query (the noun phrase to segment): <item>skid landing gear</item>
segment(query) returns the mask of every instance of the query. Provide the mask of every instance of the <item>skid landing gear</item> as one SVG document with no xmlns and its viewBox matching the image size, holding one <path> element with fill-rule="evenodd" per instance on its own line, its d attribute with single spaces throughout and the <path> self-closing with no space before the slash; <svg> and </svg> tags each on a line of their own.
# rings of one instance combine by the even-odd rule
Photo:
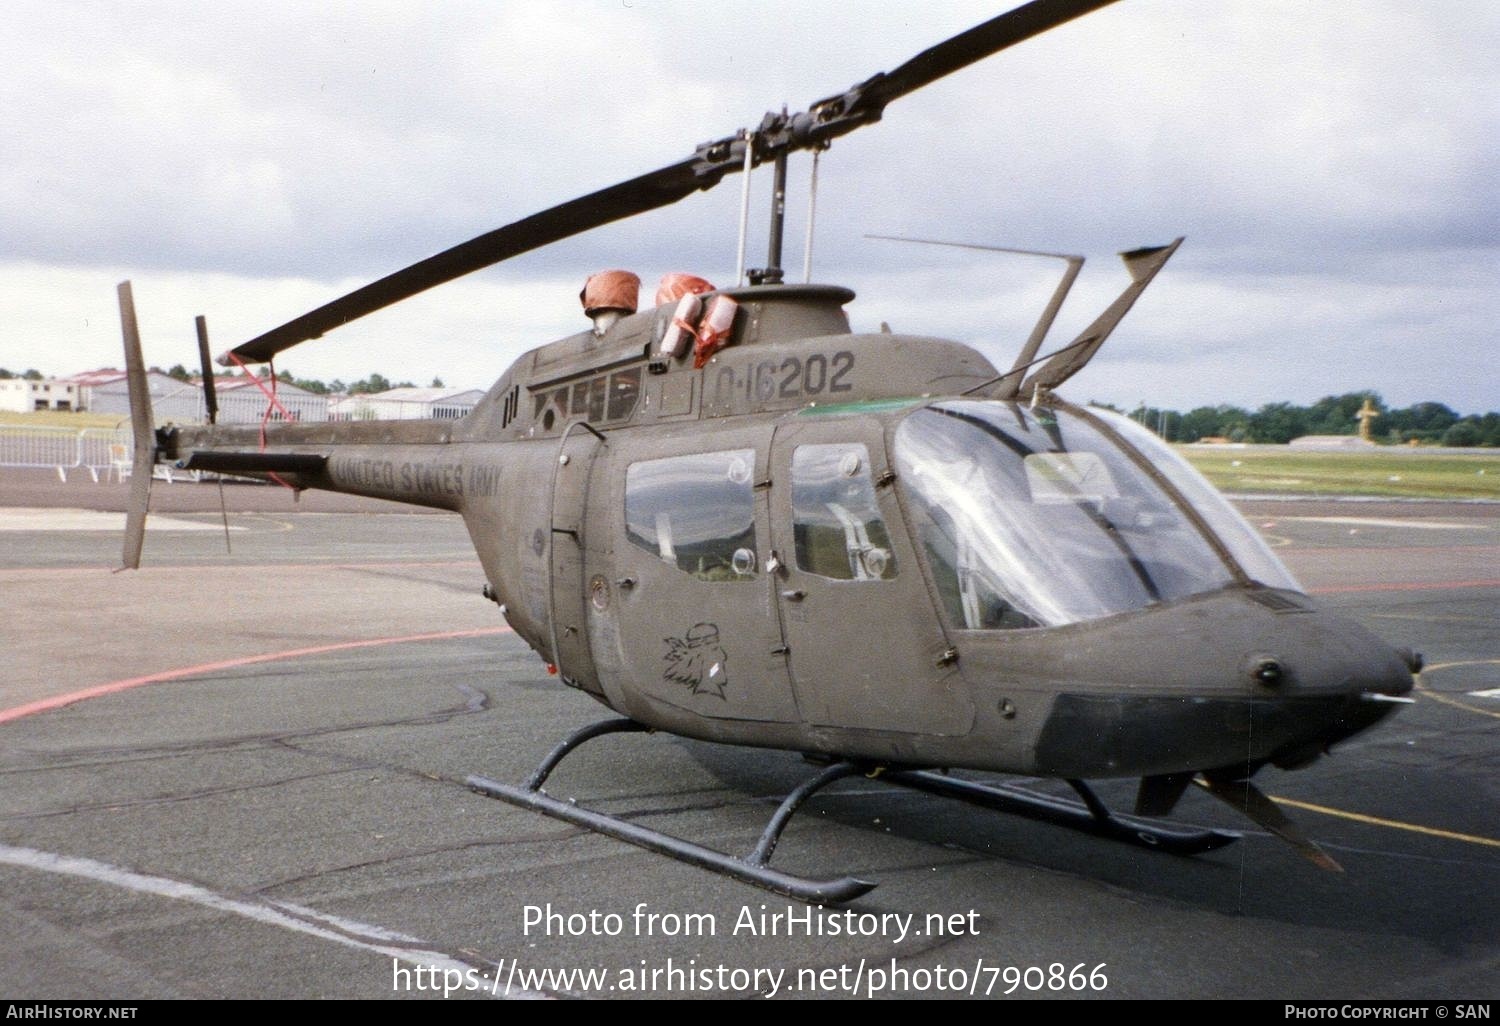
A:
<svg viewBox="0 0 1500 1026">
<path fill-rule="evenodd" d="M 880 776 L 880 780 L 987 808 L 1065 827 L 1109 839 L 1179 855 L 1194 855 L 1216 850 L 1239 839 L 1240 834 L 1224 831 L 1166 827 L 1114 814 L 1082 780 L 1071 779 L 1067 782 L 1082 798 L 1083 804 L 1039 794 L 1012 786 L 980 784 L 927 771 L 893 771 Z"/>
<path fill-rule="evenodd" d="M 553 798 L 540 788 L 563 758 L 589 739 L 613 733 L 648 731 L 645 726 L 627 718 L 600 722 L 572 733 L 549 754 L 522 788 L 471 775 L 466 782 L 472 790 L 615 838 L 702 868 L 810 903 L 843 903 L 869 892 L 876 884 L 850 877 L 815 881 L 774 870 L 768 864 L 779 838 L 794 812 L 816 791 L 840 779 L 862 772 L 854 763 L 843 762 L 832 765 L 791 792 L 777 808 L 754 850 L 743 858 L 705 847 L 613 816 Z"/>
<path fill-rule="evenodd" d="M 1172 829 L 1114 815 L 1082 781 L 1068 781 L 1084 800 L 1082 804 L 1002 785 L 986 785 L 919 770 L 881 771 L 878 767 L 846 761 L 833 763 L 789 793 L 774 812 L 753 851 L 742 857 L 713 849 L 548 795 L 541 787 L 562 759 L 588 740 L 613 733 L 650 731 L 648 727 L 627 718 L 596 722 L 569 735 L 547 755 L 524 786 L 509 785 L 474 774 L 465 781 L 475 792 L 613 837 L 686 863 L 809 903 L 846 903 L 872 890 L 877 884 L 849 876 L 820 881 L 773 870 L 768 864 L 791 817 L 810 796 L 838 780 L 855 775 L 1049 823 L 1132 844 L 1187 856 L 1215 850 L 1237 839 L 1239 835 L 1220 831 Z"/>
</svg>

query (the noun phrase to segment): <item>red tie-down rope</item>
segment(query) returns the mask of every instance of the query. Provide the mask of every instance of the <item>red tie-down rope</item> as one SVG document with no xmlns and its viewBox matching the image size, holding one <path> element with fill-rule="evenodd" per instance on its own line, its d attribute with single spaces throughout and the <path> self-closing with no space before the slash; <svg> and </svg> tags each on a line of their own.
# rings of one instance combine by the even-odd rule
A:
<svg viewBox="0 0 1500 1026">
<path fill-rule="evenodd" d="M 259 428 L 259 451 L 264 452 L 267 444 L 266 427 L 274 409 L 281 412 L 284 421 L 293 421 L 297 418 L 280 403 L 277 394 L 277 380 L 274 368 L 274 360 L 268 361 L 269 377 L 271 384 L 269 389 L 232 350 L 229 355 L 232 362 L 240 367 L 267 399 L 268 403 Z M 274 472 L 270 472 L 267 477 L 286 488 L 295 490 L 295 488 Z"/>
</svg>

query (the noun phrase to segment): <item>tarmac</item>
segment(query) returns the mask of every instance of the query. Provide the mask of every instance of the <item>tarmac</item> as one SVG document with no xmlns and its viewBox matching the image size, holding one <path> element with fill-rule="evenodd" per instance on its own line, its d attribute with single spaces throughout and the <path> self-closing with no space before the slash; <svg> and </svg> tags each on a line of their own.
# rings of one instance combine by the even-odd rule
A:
<svg viewBox="0 0 1500 1026">
<path fill-rule="evenodd" d="M 360 500 L 247 485 L 216 486 L 157 483 L 142 570 L 118 574 L 124 487 L 0 470 L 0 630 L 7 667 L 0 691 L 0 993 L 14 999 L 309 998 L 606 996 L 707 997 L 917 996 L 1492 1000 L 1500 988 L 1500 505 L 1250 500 L 1241 507 L 1314 596 L 1427 658 L 1415 704 L 1301 772 L 1265 771 L 1256 779 L 1347 871 L 1327 874 L 1206 795 L 1186 795 L 1174 818 L 1243 832 L 1242 841 L 1207 856 L 1176 858 L 858 780 L 818 794 L 793 821 L 772 864 L 811 876 L 858 875 L 880 886 L 846 908 L 815 909 L 474 794 L 462 782 L 472 772 L 520 783 L 560 736 L 609 712 L 558 682 L 479 594 L 483 576 L 458 518 Z M 568 759 L 548 790 L 729 851 L 749 851 L 779 797 L 809 773 L 795 754 L 717 747 L 657 734 L 599 739 Z M 1100 794 L 1128 809 L 1132 783 L 1104 782 Z M 1039 779 L 1019 784 L 1061 797 L 1067 786 Z"/>
</svg>

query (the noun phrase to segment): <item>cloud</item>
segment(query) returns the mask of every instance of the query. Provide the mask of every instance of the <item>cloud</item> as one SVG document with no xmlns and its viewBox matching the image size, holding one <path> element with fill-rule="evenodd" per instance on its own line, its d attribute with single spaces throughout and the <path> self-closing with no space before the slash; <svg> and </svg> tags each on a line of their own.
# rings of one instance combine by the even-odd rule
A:
<svg viewBox="0 0 1500 1026">
<path fill-rule="evenodd" d="M 1499 13 L 1469 4 L 1185 3 L 1143 0 L 1101 10 L 891 104 L 883 123 L 839 140 L 820 165 L 817 277 L 850 282 L 864 294 L 854 319 L 998 338 L 1024 337 L 1056 273 L 971 254 L 869 243 L 868 231 L 1087 253 L 1092 261 L 1059 330 L 1088 321 L 1119 285 L 1109 252 L 1187 235 L 1188 242 L 1093 367 L 1128 396 L 1148 382 L 1164 405 L 1295 397 L 1373 386 L 1398 403 L 1411 387 L 1465 410 L 1496 405 L 1474 370 L 1500 310 L 1496 274 Z M 118 276 L 161 283 L 175 317 L 204 312 L 225 342 L 250 336 L 363 282 L 528 213 L 676 160 L 785 103 L 799 110 L 994 14 L 987 2 L 932 5 L 609 2 L 63 5 L 13 2 L 0 48 L 0 101 L 10 113 L 0 179 L 0 363 L 74 371 L 75 311 L 111 303 Z M 593 268 L 630 264 L 646 277 L 675 268 L 732 278 L 739 186 L 737 175 L 716 191 L 518 259 L 289 355 L 298 373 L 390 374 L 485 383 L 500 372 L 499 355 L 576 329 L 576 285 Z M 793 160 L 786 265 L 800 270 L 808 160 Z M 763 261 L 767 175 L 755 176 L 750 262 Z M 403 372 L 412 351 L 431 366 Z"/>
</svg>

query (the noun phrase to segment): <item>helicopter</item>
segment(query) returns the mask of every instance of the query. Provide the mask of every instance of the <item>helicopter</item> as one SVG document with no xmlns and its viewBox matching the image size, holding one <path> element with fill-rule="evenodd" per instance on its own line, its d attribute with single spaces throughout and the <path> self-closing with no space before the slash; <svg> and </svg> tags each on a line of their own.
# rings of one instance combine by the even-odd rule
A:
<svg viewBox="0 0 1500 1026">
<path fill-rule="evenodd" d="M 1130 283 L 1071 343 L 1040 352 L 1083 258 L 1076 257 L 1008 370 L 961 343 L 919 335 L 853 332 L 845 309 L 855 294 L 837 285 L 786 282 L 781 262 L 788 159 L 881 119 L 890 102 L 1114 0 L 1031 0 L 797 113 L 768 113 L 758 126 L 700 145 L 686 158 L 493 230 L 366 285 L 223 353 L 218 362 L 246 369 L 265 363 L 266 419 L 258 426 L 217 424 L 206 320 L 196 321 L 208 425 L 154 427 L 129 282 L 119 288 L 135 447 L 123 565 L 139 567 L 154 463 L 368 496 L 454 512 L 463 518 L 486 577 L 483 594 L 559 680 L 619 714 L 564 737 L 521 785 L 471 775 L 471 790 L 808 903 L 850 902 L 876 885 L 851 875 L 815 880 L 769 865 L 787 822 L 817 790 L 854 775 L 1165 852 L 1194 856 L 1226 846 L 1239 835 L 1164 822 L 1191 785 L 1223 800 L 1327 870 L 1340 867 L 1251 781 L 1264 766 L 1299 769 L 1406 703 L 1422 659 L 1319 607 L 1231 505 L 1159 438 L 1122 416 L 1069 403 L 1056 391 L 1085 367 L 1184 240 L 1122 252 Z M 743 268 L 732 287 L 669 274 L 650 309 L 639 309 L 640 279 L 625 270 L 591 275 L 580 297 L 594 326 L 520 356 L 463 420 L 300 423 L 277 407 L 274 360 L 280 352 L 440 284 L 601 225 L 669 205 L 767 163 L 774 173 L 766 266 Z M 735 855 L 551 796 L 544 783 L 578 746 L 609 733 L 650 732 L 798 753 L 821 768 L 782 800 L 751 853 Z M 1067 781 L 1079 801 L 951 775 L 955 769 Z M 1108 809 L 1088 780 L 1139 779 L 1132 814 Z"/>
</svg>

